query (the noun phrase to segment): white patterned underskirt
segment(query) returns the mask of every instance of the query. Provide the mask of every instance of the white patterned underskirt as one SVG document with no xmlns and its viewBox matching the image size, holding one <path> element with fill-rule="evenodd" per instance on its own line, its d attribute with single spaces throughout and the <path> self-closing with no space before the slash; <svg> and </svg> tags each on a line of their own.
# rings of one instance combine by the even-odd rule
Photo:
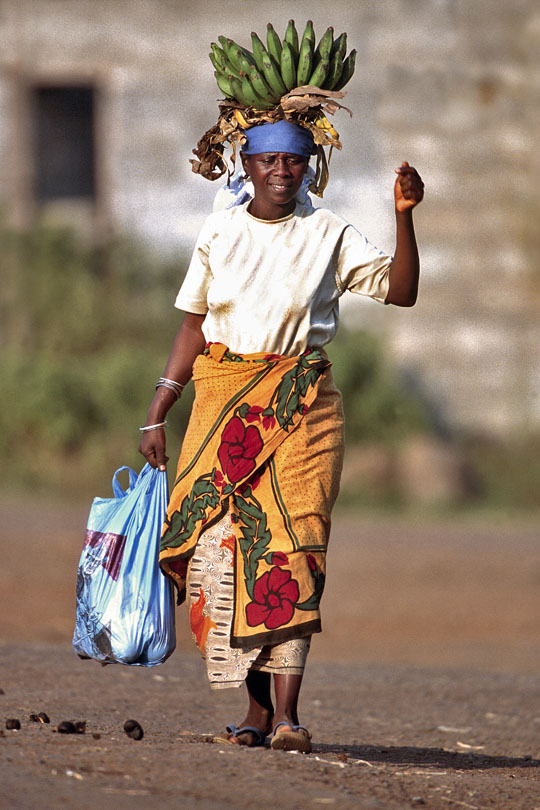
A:
<svg viewBox="0 0 540 810">
<path fill-rule="evenodd" d="M 211 689 L 237 687 L 243 684 L 249 669 L 278 674 L 302 674 L 310 647 L 311 637 L 294 639 L 276 645 L 253 648 L 246 650 L 230 647 L 230 641 L 234 599 L 234 576 L 233 571 L 234 533 L 229 513 L 201 534 L 189 565 L 186 585 L 188 608 L 191 618 L 196 608 L 200 646 L 200 628 L 204 624 L 206 640 L 201 651 L 204 658 Z"/>
</svg>

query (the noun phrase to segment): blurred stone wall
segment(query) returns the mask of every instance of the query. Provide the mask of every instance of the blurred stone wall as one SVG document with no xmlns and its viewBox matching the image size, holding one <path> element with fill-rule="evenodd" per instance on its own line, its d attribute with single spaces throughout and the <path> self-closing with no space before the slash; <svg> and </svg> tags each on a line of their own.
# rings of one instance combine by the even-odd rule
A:
<svg viewBox="0 0 540 810">
<path fill-rule="evenodd" d="M 348 32 L 350 45 L 359 48 L 357 73 L 346 100 L 355 115 L 335 118 L 345 149 L 332 157 L 331 184 L 322 202 L 348 218 L 382 248 L 393 250 L 392 172 L 405 158 L 418 167 L 426 182 L 426 200 L 415 215 L 424 268 L 420 300 L 413 310 L 384 309 L 370 302 L 344 301 L 344 320 L 382 330 L 409 383 L 418 387 L 450 426 L 499 433 L 540 427 L 540 261 L 538 134 L 540 130 L 540 11 L 534 0 L 474 0 L 384 0 L 359 3 L 283 2 L 231 0 L 228 4 L 174 0 L 0 0 L 0 203 L 12 220 L 24 226 L 38 214 L 32 194 L 32 133 L 27 91 L 37 83 L 92 82 L 99 92 L 96 118 L 98 198 L 93 217 L 97 231 L 136 233 L 161 250 L 190 249 L 217 187 L 191 174 L 188 157 L 199 136 L 215 121 L 219 94 L 207 56 L 209 43 L 225 32 L 247 45 L 252 28 L 262 34 L 269 19 L 281 31 L 292 14 L 300 30 L 311 17 L 320 36 L 329 23 Z M 74 200 L 59 211 L 77 216 Z"/>
</svg>

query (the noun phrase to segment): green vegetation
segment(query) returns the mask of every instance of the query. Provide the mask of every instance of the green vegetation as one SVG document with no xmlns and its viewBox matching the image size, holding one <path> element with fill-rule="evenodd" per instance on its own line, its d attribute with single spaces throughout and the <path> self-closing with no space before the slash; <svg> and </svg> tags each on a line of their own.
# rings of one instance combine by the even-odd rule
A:
<svg viewBox="0 0 540 810">
<path fill-rule="evenodd" d="M 126 463 L 139 470 L 143 462 L 137 450 L 141 425 L 182 315 L 172 305 L 186 266 L 186 257 L 168 261 L 158 260 L 139 246 L 122 240 L 97 249 L 87 249 L 67 230 L 38 228 L 23 234 L 0 227 L 0 269 L 2 280 L 0 303 L 0 447 L 4 471 L 3 485 L 67 496 L 109 495 L 109 481 L 116 468 Z M 411 435 L 435 432 L 431 415 L 418 397 L 404 387 L 375 336 L 362 332 L 341 331 L 328 351 L 337 385 L 343 392 L 348 448 L 357 443 L 380 447 L 391 460 L 398 455 L 401 441 Z M 540 440 L 525 439 L 505 442 L 457 438 L 464 464 L 475 472 L 474 502 L 481 507 L 537 509 Z M 342 503 L 402 506 L 399 493 L 391 474 L 373 496 L 364 477 L 343 493 Z M 192 392 L 189 386 L 182 400 L 170 411 L 168 432 L 169 454 L 174 465 L 191 406 Z"/>
<path fill-rule="evenodd" d="M 107 493 L 108 482 L 115 467 L 128 463 L 138 470 L 143 462 L 137 452 L 138 426 L 143 423 L 157 377 L 161 374 L 181 316 L 172 304 L 186 266 L 186 260 L 158 261 L 140 246 L 120 241 L 98 249 L 84 248 L 68 230 L 38 228 L 23 234 L 4 229 L 0 230 L 2 287 L 0 306 L 1 330 L 0 448 L 11 484 L 67 494 Z M 394 441 L 411 429 L 427 424 L 426 416 L 416 401 L 403 394 L 384 359 L 378 341 L 368 334 L 345 333 L 330 347 L 336 379 L 345 396 L 348 440 Z M 193 398 L 190 389 L 170 413 L 169 452 L 174 461 Z"/>
<path fill-rule="evenodd" d="M 426 409 L 416 396 L 401 385 L 395 370 L 385 357 L 381 343 L 374 335 L 361 331 L 348 332 L 341 326 L 337 338 L 328 348 L 328 354 L 331 361 L 335 381 L 343 396 L 346 420 L 345 425 L 346 440 L 352 443 L 365 441 L 393 444 L 411 433 L 431 432 L 433 427 Z"/>
<path fill-rule="evenodd" d="M 0 230 L 2 290 L 0 305 L 1 334 L 0 449 L 8 475 L 4 480 L 12 484 L 72 494 L 97 490 L 102 492 L 115 467 L 126 463 L 140 469 L 141 459 L 137 452 L 138 426 L 143 424 L 155 383 L 162 370 L 181 316 L 171 305 L 185 269 L 185 261 L 158 262 L 139 247 L 122 241 L 94 251 L 82 247 L 69 231 L 39 228 L 25 235 L 4 229 Z M 172 447 L 191 404 L 188 394 L 171 414 L 171 443 Z"/>
</svg>

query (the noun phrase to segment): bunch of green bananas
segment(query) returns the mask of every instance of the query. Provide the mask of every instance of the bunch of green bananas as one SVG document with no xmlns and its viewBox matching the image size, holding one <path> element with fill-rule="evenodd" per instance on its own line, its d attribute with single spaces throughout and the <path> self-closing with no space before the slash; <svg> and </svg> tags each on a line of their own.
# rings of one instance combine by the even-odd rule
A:
<svg viewBox="0 0 540 810">
<path fill-rule="evenodd" d="M 218 37 L 220 45 L 212 42 L 209 56 L 215 69 L 215 75 L 219 88 L 227 98 L 235 99 L 243 105 L 260 109 L 269 109 L 279 103 L 280 98 L 295 87 L 309 85 L 330 90 L 341 90 L 354 74 L 356 54 L 354 48 L 346 57 L 347 37 L 345 32 L 334 40 L 334 29 L 329 26 L 316 46 L 312 20 L 307 22 L 303 35 L 300 39 L 294 22 L 290 19 L 282 42 L 271 23 L 267 24 L 267 42 L 266 47 L 256 33 L 252 32 L 252 52 L 223 36 Z"/>
</svg>

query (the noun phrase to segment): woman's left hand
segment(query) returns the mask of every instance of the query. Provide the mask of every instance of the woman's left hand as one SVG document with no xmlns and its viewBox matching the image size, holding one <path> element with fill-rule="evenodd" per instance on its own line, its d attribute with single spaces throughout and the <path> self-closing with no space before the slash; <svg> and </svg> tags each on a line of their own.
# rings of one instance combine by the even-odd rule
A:
<svg viewBox="0 0 540 810">
<path fill-rule="evenodd" d="M 404 161 L 399 169 L 396 170 L 397 176 L 394 187 L 394 191 L 396 211 L 400 213 L 410 210 L 423 200 L 424 192 L 424 184 L 420 176 L 415 168 L 410 166 L 408 162 Z"/>
</svg>

